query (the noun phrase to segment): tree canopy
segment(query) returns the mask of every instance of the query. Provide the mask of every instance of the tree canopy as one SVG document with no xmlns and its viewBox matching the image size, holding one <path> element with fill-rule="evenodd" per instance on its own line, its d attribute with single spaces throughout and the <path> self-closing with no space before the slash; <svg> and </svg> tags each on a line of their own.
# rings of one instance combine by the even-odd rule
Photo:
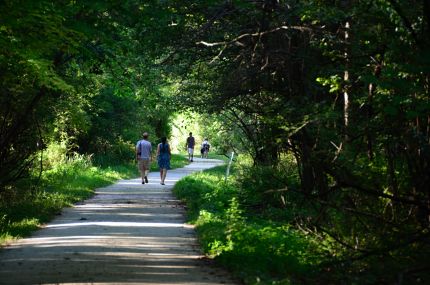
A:
<svg viewBox="0 0 430 285">
<path fill-rule="evenodd" d="M 255 165 L 282 169 L 285 156 L 293 156 L 299 178 L 298 184 L 285 181 L 285 188 L 300 195 L 318 211 L 308 217 L 298 214 L 295 223 L 330 237 L 341 248 L 349 250 L 349 260 L 360 260 L 368 257 L 389 255 L 401 258 L 404 251 L 413 252 L 415 262 L 410 269 L 414 271 L 429 252 L 430 206 L 430 108 L 429 95 L 430 73 L 430 1 L 366 0 L 272 0 L 142 1 L 9 1 L 0 2 L 0 121 L 0 195 L 12 189 L 17 180 L 26 175 L 38 153 L 51 143 L 63 143 L 69 152 L 92 154 L 114 153 L 117 159 L 127 159 L 130 149 L 144 129 L 160 137 L 170 132 L 169 122 L 175 112 L 189 110 L 211 116 L 217 129 L 207 131 L 223 134 L 222 148 L 231 148 L 251 154 Z"/>
</svg>

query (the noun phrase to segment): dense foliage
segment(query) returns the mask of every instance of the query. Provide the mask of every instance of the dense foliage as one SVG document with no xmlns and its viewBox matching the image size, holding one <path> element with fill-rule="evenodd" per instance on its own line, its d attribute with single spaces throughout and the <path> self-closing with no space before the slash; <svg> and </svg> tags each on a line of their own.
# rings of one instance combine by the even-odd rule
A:
<svg viewBox="0 0 430 285">
<path fill-rule="evenodd" d="M 32 181 L 33 185 L 37 184 L 37 188 L 33 187 L 31 191 L 27 191 L 24 193 L 9 191 L 3 194 L 0 204 L 0 245 L 2 246 L 10 242 L 11 240 L 28 236 L 42 225 L 61 213 L 62 208 L 70 206 L 75 203 L 92 196 L 96 188 L 102 187 L 108 185 L 121 178 L 129 178 L 137 176 L 137 168 L 133 165 L 118 165 L 102 168 L 93 166 L 92 162 L 87 157 L 81 156 L 76 156 L 65 161 L 58 161 L 51 165 L 49 170 L 44 171 L 42 176 L 36 181 Z M 20 185 L 16 185 L 21 188 L 28 186 L 28 182 L 23 185 L 23 180 Z"/>
<path fill-rule="evenodd" d="M 168 122 L 174 106 L 166 103 L 169 97 L 167 84 L 162 82 L 160 70 L 155 66 L 157 58 L 153 53 L 157 47 L 149 48 L 154 39 L 142 36 L 144 25 L 154 24 L 149 17 L 140 18 L 146 7 L 137 1 L 124 1 L 117 3 L 102 1 L 53 1 L 7 0 L 0 2 L 0 212 L 0 240 L 23 236 L 50 218 L 63 207 L 92 195 L 95 188 L 112 182 L 120 177 L 137 175 L 136 167 L 131 165 L 134 158 L 134 145 L 144 131 L 149 131 L 153 142 L 170 132 Z"/>
<path fill-rule="evenodd" d="M 427 283 L 430 277 L 426 268 L 427 253 L 423 253 L 415 270 L 404 270 L 411 267 L 411 249 L 403 249 L 392 255 L 369 256 L 358 259 L 349 259 L 350 249 L 344 246 L 334 237 L 317 227 L 310 228 L 296 222 L 304 217 L 310 218 L 321 215 L 320 208 L 315 206 L 312 200 L 305 199 L 300 193 L 286 188 L 280 189 L 286 181 L 298 187 L 299 181 L 297 172 L 294 168 L 294 163 L 287 158 L 281 161 L 289 166 L 289 172 L 285 172 L 285 168 L 271 169 L 264 167 L 249 167 L 247 160 L 242 157 L 239 164 L 235 163 L 229 177 L 225 180 L 226 166 L 221 167 L 194 174 L 179 181 L 175 186 L 174 193 L 187 204 L 189 222 L 195 224 L 204 252 L 215 259 L 218 263 L 230 269 L 233 274 L 248 284 L 417 284 Z M 346 228 L 352 225 L 341 222 L 346 216 L 339 212 L 333 214 L 337 216 L 339 224 L 332 227 Z M 374 238 L 370 232 L 368 238 Z M 322 223 L 324 217 L 319 217 Z"/>
<path fill-rule="evenodd" d="M 0 137 L 0 194 L 10 190 L 16 181 L 26 176 L 38 154 L 48 146 L 53 144 L 65 146 L 69 154 L 76 152 L 85 154 L 110 155 L 119 162 L 132 159 L 133 144 L 145 129 L 155 138 L 169 133 L 168 120 L 173 106 L 166 103 L 167 95 L 162 89 L 160 74 L 154 66 L 155 58 L 149 56 L 151 51 L 141 47 L 153 41 L 149 38 L 142 38 L 131 12 L 145 9 L 135 1 L 124 1 L 121 5 L 104 1 L 24 1 L 2 1 L 0 5 L 1 14 L 0 31 L 0 90 L 1 94 L 0 115 L 1 122 Z"/>
<path fill-rule="evenodd" d="M 289 175 L 298 175 L 299 183 L 292 179 L 282 179 L 278 192 L 297 192 L 314 211 L 303 213 L 298 212 L 293 225 L 307 230 L 317 236 L 323 236 L 345 252 L 338 260 L 339 264 L 349 264 L 364 272 L 371 271 L 375 260 L 382 260 L 387 268 L 377 268 L 386 274 L 391 270 L 396 270 L 399 283 L 405 278 L 419 282 L 420 277 L 429 267 L 423 264 L 430 253 L 430 194 L 428 186 L 430 181 L 430 106 L 429 102 L 430 40 L 429 1 L 364 1 L 213 1 L 191 6 L 193 18 L 188 20 L 189 31 L 183 42 L 192 43 L 193 56 L 179 96 L 183 105 L 214 113 L 223 121 L 223 129 L 234 133 L 229 142 L 250 153 L 256 166 L 266 166 L 270 169 L 284 169 L 281 157 L 293 155 L 297 171 L 284 170 Z M 258 200 L 257 207 L 277 206 L 281 209 L 287 207 L 287 195 L 279 195 L 277 201 L 264 199 Z M 264 193 L 270 185 L 258 182 L 263 178 L 256 175 L 248 178 Z M 190 60 L 190 56 L 184 53 L 184 61 Z M 267 181 L 280 179 L 272 175 Z"/>
<path fill-rule="evenodd" d="M 103 167 L 97 165 L 87 156 L 76 154 L 72 157 L 67 158 L 61 153 L 65 149 L 57 148 L 50 148 L 44 160 L 44 164 L 49 164 L 38 179 L 32 178 L 31 183 L 22 180 L 17 187 L 24 188 L 32 184 L 31 191 L 23 193 L 9 191 L 5 193 L 0 201 L 0 247 L 14 239 L 25 237 L 57 215 L 61 214 L 62 208 L 67 207 L 90 197 L 94 194 L 95 189 L 111 184 L 119 179 L 127 179 L 139 177 L 138 169 L 134 163 L 119 163 L 115 160 L 103 161 Z M 172 154 L 171 168 L 179 168 L 185 166 L 188 162 L 184 155 Z M 151 163 L 151 171 L 158 171 L 158 166 L 155 160 Z"/>
<path fill-rule="evenodd" d="M 405 279 L 418 281 L 428 268 L 423 261 L 430 253 L 430 104 L 429 100 L 430 68 L 430 4 L 428 0 L 280 0 L 136 1 L 55 1 L 5 0 L 0 3 L 0 121 L 0 195 L 4 197 L 17 190 L 17 181 L 26 175 L 31 167 L 44 169 L 43 154 L 47 147 L 62 147 L 70 157 L 74 152 L 89 154 L 104 160 L 109 153 L 114 161 L 130 159 L 133 143 L 144 129 L 158 137 L 169 132 L 169 120 L 173 112 L 187 110 L 204 113 L 205 130 L 220 149 L 247 152 L 253 157 L 252 175 L 247 176 L 256 192 L 265 193 L 270 187 L 276 195 L 269 199 L 263 195 L 253 197 L 252 207 L 262 209 L 273 207 L 283 211 L 290 207 L 297 209 L 302 205 L 312 211 L 297 211 L 290 225 L 320 237 L 342 252 L 336 262 L 368 273 L 375 260 L 382 260 L 387 268 L 380 271 L 398 270 L 397 283 Z M 265 176 L 259 172 L 283 174 Z"/>
</svg>

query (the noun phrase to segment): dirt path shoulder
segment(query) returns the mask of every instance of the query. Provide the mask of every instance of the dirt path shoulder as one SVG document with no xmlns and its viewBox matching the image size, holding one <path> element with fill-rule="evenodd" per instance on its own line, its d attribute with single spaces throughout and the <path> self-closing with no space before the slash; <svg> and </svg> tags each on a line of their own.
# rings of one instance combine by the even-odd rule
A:
<svg viewBox="0 0 430 285">
<path fill-rule="evenodd" d="M 185 224 L 184 211 L 170 191 L 177 181 L 190 173 L 218 165 L 222 161 L 197 159 L 185 168 L 169 171 L 164 186 L 159 184 L 159 173 L 149 173 L 149 183 L 144 185 L 140 184 L 140 179 L 124 180 L 108 187 L 98 189 L 95 196 L 74 207 L 65 209 L 59 217 L 34 234 L 31 238 L 22 239 L 0 251 L 0 284 L 217 284 L 235 284 L 225 271 L 215 268 L 203 257 L 198 245 L 193 227 Z"/>
</svg>

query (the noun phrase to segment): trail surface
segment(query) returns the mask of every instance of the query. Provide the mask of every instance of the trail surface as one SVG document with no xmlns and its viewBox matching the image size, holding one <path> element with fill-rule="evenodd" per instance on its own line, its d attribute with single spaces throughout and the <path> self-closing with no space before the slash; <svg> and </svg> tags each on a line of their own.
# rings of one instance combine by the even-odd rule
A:
<svg viewBox="0 0 430 285">
<path fill-rule="evenodd" d="M 193 163 L 183 168 L 169 171 L 164 186 L 159 184 L 159 173 L 149 173 L 149 184 L 141 185 L 140 179 L 124 180 L 108 187 L 97 189 L 94 197 L 70 208 L 64 209 L 61 215 L 28 238 L 20 240 L 0 251 L 0 284 L 235 284 L 226 272 L 213 266 L 203 257 L 198 245 L 193 227 L 185 224 L 184 211 L 170 191 L 177 181 L 190 173 L 219 165 L 222 161 L 203 159 L 196 159 Z"/>
</svg>

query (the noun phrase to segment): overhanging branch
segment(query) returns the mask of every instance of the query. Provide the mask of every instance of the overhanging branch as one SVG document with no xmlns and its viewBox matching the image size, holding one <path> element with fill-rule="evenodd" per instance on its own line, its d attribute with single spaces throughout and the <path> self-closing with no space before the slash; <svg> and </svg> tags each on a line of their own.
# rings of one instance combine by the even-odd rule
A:
<svg viewBox="0 0 430 285">
<path fill-rule="evenodd" d="M 265 35 L 283 30 L 294 30 L 304 32 L 309 32 L 313 30 L 309 28 L 302 26 L 282 26 L 267 31 L 252 33 L 246 33 L 239 36 L 230 41 L 213 42 L 213 43 L 202 41 L 196 42 L 197 45 L 203 45 L 209 47 L 211 47 L 223 45 L 229 45 L 234 44 L 243 46 L 243 43 L 240 42 L 240 40 L 248 37 L 260 37 Z"/>
</svg>

